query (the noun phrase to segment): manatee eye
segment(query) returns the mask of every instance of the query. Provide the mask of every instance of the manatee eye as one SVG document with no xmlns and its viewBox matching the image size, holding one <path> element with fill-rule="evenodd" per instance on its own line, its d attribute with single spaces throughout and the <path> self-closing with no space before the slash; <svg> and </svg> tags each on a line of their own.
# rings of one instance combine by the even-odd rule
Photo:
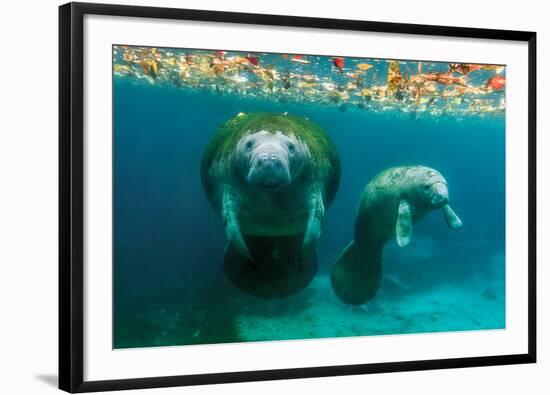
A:
<svg viewBox="0 0 550 395">
<path fill-rule="evenodd" d="M 294 153 L 296 149 L 295 145 L 293 143 L 289 143 L 288 146 L 289 151 L 290 153 Z"/>
<path fill-rule="evenodd" d="M 430 188 L 430 185 L 427 185 L 427 184 L 423 186 L 423 190 L 427 192 Z"/>
<path fill-rule="evenodd" d="M 252 149 L 253 145 L 253 141 L 251 140 L 249 140 L 245 145 L 246 150 L 249 151 Z"/>
</svg>

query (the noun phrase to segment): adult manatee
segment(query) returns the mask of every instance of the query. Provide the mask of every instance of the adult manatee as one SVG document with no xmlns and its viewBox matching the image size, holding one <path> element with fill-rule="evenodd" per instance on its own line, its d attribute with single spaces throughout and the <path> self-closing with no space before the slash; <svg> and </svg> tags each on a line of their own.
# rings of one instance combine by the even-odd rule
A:
<svg viewBox="0 0 550 395">
<path fill-rule="evenodd" d="M 326 134 L 319 126 L 307 119 L 287 114 L 263 113 L 240 113 L 223 124 L 215 134 L 207 147 L 202 160 L 201 175 L 203 187 L 212 206 L 222 217 L 228 242 L 224 257 L 224 269 L 230 280 L 237 286 L 247 292 L 262 297 L 278 297 L 290 295 L 307 286 L 315 274 L 317 265 L 315 247 L 321 233 L 321 225 L 325 210 L 331 203 L 337 191 L 340 175 L 340 162 L 335 147 Z"/>
<path fill-rule="evenodd" d="M 336 294 L 343 302 L 355 305 L 365 303 L 374 297 L 380 286 L 382 274 L 382 253 L 385 242 L 389 239 L 395 237 L 400 248 L 408 245 L 411 239 L 413 226 L 432 210 L 440 209 L 448 226 L 454 228 L 462 227 L 462 222 L 450 207 L 447 183 L 444 177 L 434 169 L 422 166 L 393 167 L 383 171 L 368 183 L 361 195 L 356 219 L 354 240 L 348 245 L 334 266 L 331 272 L 331 283 Z"/>
</svg>

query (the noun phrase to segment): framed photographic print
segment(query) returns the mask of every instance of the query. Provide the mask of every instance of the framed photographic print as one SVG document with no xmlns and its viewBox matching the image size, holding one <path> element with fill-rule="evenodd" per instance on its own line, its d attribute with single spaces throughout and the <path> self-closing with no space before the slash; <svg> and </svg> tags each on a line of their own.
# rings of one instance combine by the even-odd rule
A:
<svg viewBox="0 0 550 395">
<path fill-rule="evenodd" d="M 536 361 L 536 229 L 535 184 L 536 34 L 528 32 L 81 3 L 60 6 L 59 56 L 60 138 L 60 298 L 59 361 L 60 389 L 80 392 L 525 363 Z"/>
</svg>

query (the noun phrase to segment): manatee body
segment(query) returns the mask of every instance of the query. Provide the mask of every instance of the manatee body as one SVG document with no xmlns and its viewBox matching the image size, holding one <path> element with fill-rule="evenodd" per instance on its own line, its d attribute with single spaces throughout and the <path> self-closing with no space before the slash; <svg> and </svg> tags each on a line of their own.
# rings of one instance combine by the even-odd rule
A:
<svg viewBox="0 0 550 395">
<path fill-rule="evenodd" d="M 422 166 L 408 166 L 406 167 L 397 167 L 384 170 L 368 183 L 361 195 L 356 219 L 354 240 L 348 245 L 332 269 L 331 274 L 331 282 L 334 291 L 343 302 L 354 305 L 366 303 L 374 297 L 380 286 L 382 275 L 382 253 L 385 242 L 389 239 L 395 237 L 400 248 L 406 246 L 411 241 L 413 225 L 419 221 L 430 211 L 440 209 L 448 226 L 454 228 L 462 227 L 462 222 L 449 205 L 449 195 L 446 179 L 434 169 Z"/>
<path fill-rule="evenodd" d="M 340 162 L 335 147 L 326 134 L 318 125 L 304 118 L 287 114 L 263 113 L 239 114 L 223 124 L 206 147 L 201 166 L 201 177 L 204 190 L 211 205 L 222 217 L 228 242 L 224 256 L 224 269 L 230 281 L 245 292 L 265 298 L 287 296 L 299 291 L 309 284 L 316 272 L 317 264 L 315 249 L 320 234 L 324 210 L 332 203 L 338 187 L 340 176 Z"/>
</svg>

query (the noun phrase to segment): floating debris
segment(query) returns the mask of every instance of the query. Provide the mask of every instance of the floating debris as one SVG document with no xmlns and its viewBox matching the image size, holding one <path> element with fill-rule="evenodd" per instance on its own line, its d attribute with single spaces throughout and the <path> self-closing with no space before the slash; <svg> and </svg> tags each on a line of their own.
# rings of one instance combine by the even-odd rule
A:
<svg viewBox="0 0 550 395">
<path fill-rule="evenodd" d="M 485 86 L 486 89 L 495 90 L 502 90 L 505 86 L 505 78 L 502 76 L 497 76 L 490 78 L 487 82 Z"/>
<path fill-rule="evenodd" d="M 341 57 L 336 57 L 332 59 L 334 66 L 341 72 L 342 72 L 345 64 L 345 59 Z"/>
<path fill-rule="evenodd" d="M 310 60 L 304 59 L 303 55 L 294 55 L 291 59 L 291 61 L 298 63 L 306 64 L 310 64 L 312 62 L 308 61 Z"/>
<path fill-rule="evenodd" d="M 359 63 L 361 64 L 357 64 L 357 68 L 363 71 L 366 71 L 372 68 L 373 66 L 371 64 L 363 63 Z"/>
<path fill-rule="evenodd" d="M 463 75 L 467 75 L 471 72 L 477 70 L 479 70 L 481 66 L 480 65 L 472 64 L 456 64 L 450 63 L 449 66 L 449 72 L 455 72 L 459 73 Z"/>
<path fill-rule="evenodd" d="M 503 114 L 505 109 L 505 85 L 504 66 L 464 63 L 422 62 L 359 58 L 332 57 L 297 54 L 248 53 L 220 50 L 195 50 L 123 46 L 113 46 L 113 75 L 115 79 L 124 79 L 140 83 L 145 79 L 154 85 L 167 86 L 179 89 L 198 89 L 218 94 L 236 94 L 247 97 L 272 99 L 283 103 L 290 101 L 333 105 L 341 111 L 346 111 L 351 108 L 375 112 L 383 112 L 392 110 L 415 115 L 453 115 L 459 118 L 472 115 Z"/>
</svg>

